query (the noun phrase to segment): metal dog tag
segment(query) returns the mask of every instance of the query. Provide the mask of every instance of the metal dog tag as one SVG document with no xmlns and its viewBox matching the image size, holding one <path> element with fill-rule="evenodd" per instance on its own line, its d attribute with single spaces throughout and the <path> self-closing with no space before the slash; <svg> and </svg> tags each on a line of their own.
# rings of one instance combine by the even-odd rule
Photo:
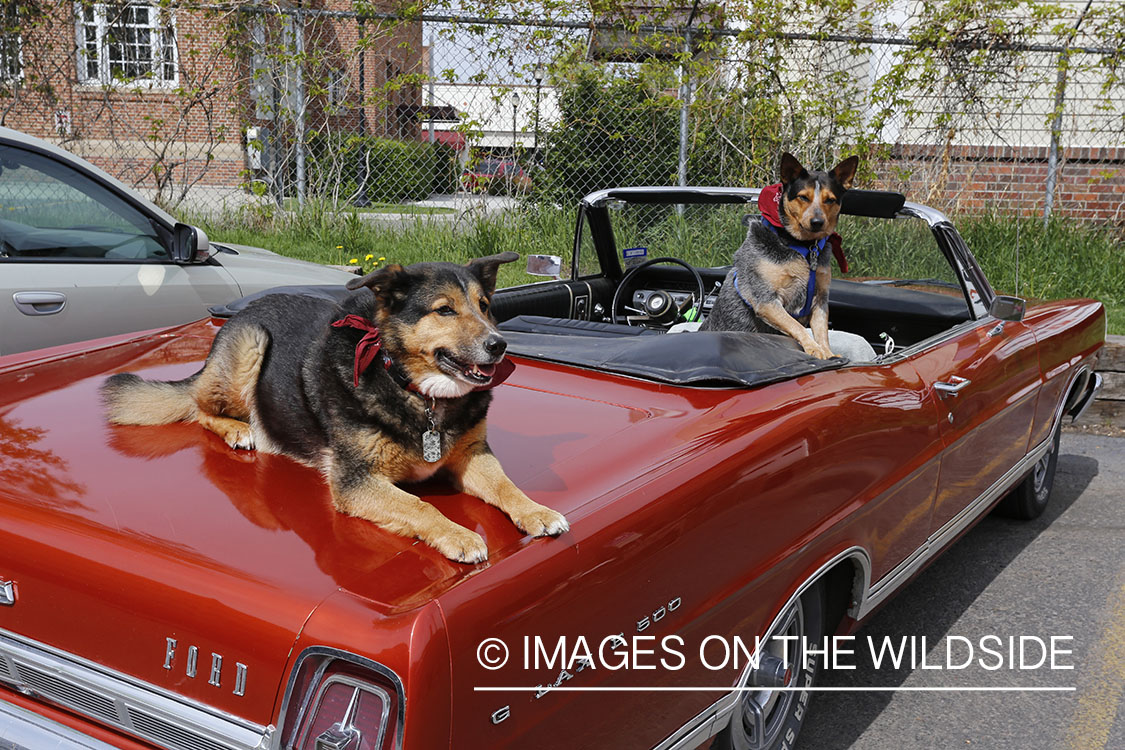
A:
<svg viewBox="0 0 1125 750">
<path fill-rule="evenodd" d="M 424 460 L 431 463 L 439 461 L 442 456 L 441 437 L 440 433 L 434 430 L 427 430 L 422 435 L 422 450 Z"/>
</svg>

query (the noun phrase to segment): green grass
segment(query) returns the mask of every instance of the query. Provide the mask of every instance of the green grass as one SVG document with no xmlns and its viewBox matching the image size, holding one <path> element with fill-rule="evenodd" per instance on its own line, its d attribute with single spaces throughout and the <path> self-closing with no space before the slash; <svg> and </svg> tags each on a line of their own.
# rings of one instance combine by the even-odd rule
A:
<svg viewBox="0 0 1125 750">
<path fill-rule="evenodd" d="M 529 208 L 516 214 L 490 218 L 465 215 L 452 222 L 430 222 L 421 217 L 394 228 L 365 222 L 357 216 L 310 211 L 294 214 L 247 211 L 221 218 L 194 217 L 189 220 L 204 228 L 209 237 L 217 241 L 259 246 L 287 256 L 324 264 L 347 265 L 353 258 L 368 272 L 381 257 L 382 264 L 397 263 L 404 265 L 425 261 L 442 261 L 465 263 L 474 258 L 509 251 L 520 253 L 521 261 L 501 266 L 498 284 L 503 287 L 543 280 L 526 274 L 523 258 L 533 253 L 560 255 L 564 257 L 564 268 L 568 269 L 573 242 L 574 216 L 569 212 Z"/>
<path fill-rule="evenodd" d="M 1107 308 L 1110 334 L 1125 334 L 1125 238 L 1120 229 L 1104 226 L 1085 225 L 1053 217 L 1045 228 L 1041 219 L 1017 219 L 988 216 L 962 217 L 956 223 L 995 289 L 1032 300 L 1046 300 L 1076 297 L 1099 299 Z"/>
<path fill-rule="evenodd" d="M 455 209 L 447 207 L 412 204 L 386 203 L 376 202 L 364 207 L 351 207 L 340 213 L 346 214 L 352 211 L 359 213 L 422 215 L 447 215 L 456 213 Z M 285 198 L 284 207 L 287 211 L 299 211 L 299 206 L 295 198 Z"/>
<path fill-rule="evenodd" d="M 427 222 L 422 216 L 398 229 L 369 224 L 355 215 L 308 209 L 299 213 L 248 210 L 218 220 L 194 217 L 214 240 L 266 247 L 280 254 L 326 264 L 346 264 L 355 257 L 367 271 L 379 257 L 385 264 L 440 260 L 463 263 L 473 258 L 509 250 L 524 256 L 534 253 L 561 255 L 568 270 L 573 246 L 575 211 L 531 205 L 516 213 L 486 217 L 465 215 L 452 222 Z M 954 221 L 996 290 L 1034 300 L 1087 297 L 1101 300 L 1108 310 L 1111 333 L 1125 334 L 1125 239 L 1119 230 L 1054 219 L 1045 226 L 1041 219 L 1018 219 L 1002 216 L 959 216 Z M 629 207 L 614 215 L 620 247 L 648 246 L 649 256 L 674 255 L 702 266 L 727 263 L 744 231 L 737 219 L 742 207 L 727 207 L 719 220 L 666 210 L 629 215 Z M 926 229 L 913 220 L 889 222 L 846 217 L 839 226 L 854 277 L 882 276 L 919 278 L 948 277 Z M 500 286 L 511 286 L 540 279 L 526 275 L 523 261 L 501 267 Z"/>
</svg>

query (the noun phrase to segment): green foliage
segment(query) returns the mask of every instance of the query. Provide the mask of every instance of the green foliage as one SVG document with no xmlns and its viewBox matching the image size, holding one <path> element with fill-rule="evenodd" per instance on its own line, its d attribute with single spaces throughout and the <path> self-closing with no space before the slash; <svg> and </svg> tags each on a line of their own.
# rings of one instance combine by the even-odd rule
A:
<svg viewBox="0 0 1125 750">
<path fill-rule="evenodd" d="M 572 205 L 594 186 L 603 187 L 670 183 L 674 179 L 677 155 L 677 116 L 674 104 L 644 73 L 618 77 L 598 66 L 573 60 L 565 76 L 555 82 L 561 116 L 559 122 L 546 132 L 547 154 L 545 179 L 536 186 L 541 194 L 564 205 Z"/>
<path fill-rule="evenodd" d="M 459 171 L 455 152 L 443 144 L 413 141 L 399 141 L 381 138 L 333 133 L 328 134 L 314 133 L 308 137 L 308 152 L 310 179 L 313 194 L 332 198 L 334 203 L 352 203 L 364 191 L 368 200 L 392 203 L 407 200 L 423 200 L 433 193 L 448 193 L 456 190 Z"/>
</svg>

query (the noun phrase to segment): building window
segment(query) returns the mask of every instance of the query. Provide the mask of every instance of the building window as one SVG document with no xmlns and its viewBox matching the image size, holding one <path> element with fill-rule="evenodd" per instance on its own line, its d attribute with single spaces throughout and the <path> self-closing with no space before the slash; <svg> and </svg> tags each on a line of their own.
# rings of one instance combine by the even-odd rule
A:
<svg viewBox="0 0 1125 750">
<path fill-rule="evenodd" d="M 105 84 L 119 82 L 146 82 L 156 85 L 174 84 L 176 80 L 175 32 L 170 11 L 155 5 L 138 3 L 82 3 L 77 6 L 79 59 L 78 72 L 80 81 Z"/>
<path fill-rule="evenodd" d="M 346 71 L 339 69 L 334 69 L 329 71 L 327 85 L 327 93 L 328 107 L 333 113 L 346 105 L 348 96 L 350 82 L 347 75 Z"/>
<path fill-rule="evenodd" d="M 22 43 L 20 33 L 20 19 L 16 2 L 1 2 L 0 7 L 0 81 L 7 81 L 20 78 L 22 68 L 21 59 L 22 51 Z"/>
</svg>

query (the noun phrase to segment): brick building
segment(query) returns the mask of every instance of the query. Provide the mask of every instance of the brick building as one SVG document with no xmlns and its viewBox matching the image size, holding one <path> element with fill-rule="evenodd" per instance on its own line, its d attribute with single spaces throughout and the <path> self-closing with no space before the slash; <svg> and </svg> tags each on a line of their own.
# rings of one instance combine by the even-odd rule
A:
<svg viewBox="0 0 1125 750">
<path fill-rule="evenodd" d="M 418 139 L 415 115 L 422 100 L 417 86 L 407 85 L 422 55 L 421 23 L 357 18 L 346 0 L 314 0 L 290 3 L 96 2 L 89 0 L 10 0 L 2 4 L 4 22 L 0 32 L 0 123 L 52 141 L 84 157 L 164 204 L 227 205 L 244 200 L 248 183 L 266 178 L 276 190 L 291 190 L 296 161 L 309 134 L 337 129 L 399 139 Z M 248 128 L 261 142 L 247 147 Z M 264 164 L 262 144 L 269 145 Z"/>
</svg>

